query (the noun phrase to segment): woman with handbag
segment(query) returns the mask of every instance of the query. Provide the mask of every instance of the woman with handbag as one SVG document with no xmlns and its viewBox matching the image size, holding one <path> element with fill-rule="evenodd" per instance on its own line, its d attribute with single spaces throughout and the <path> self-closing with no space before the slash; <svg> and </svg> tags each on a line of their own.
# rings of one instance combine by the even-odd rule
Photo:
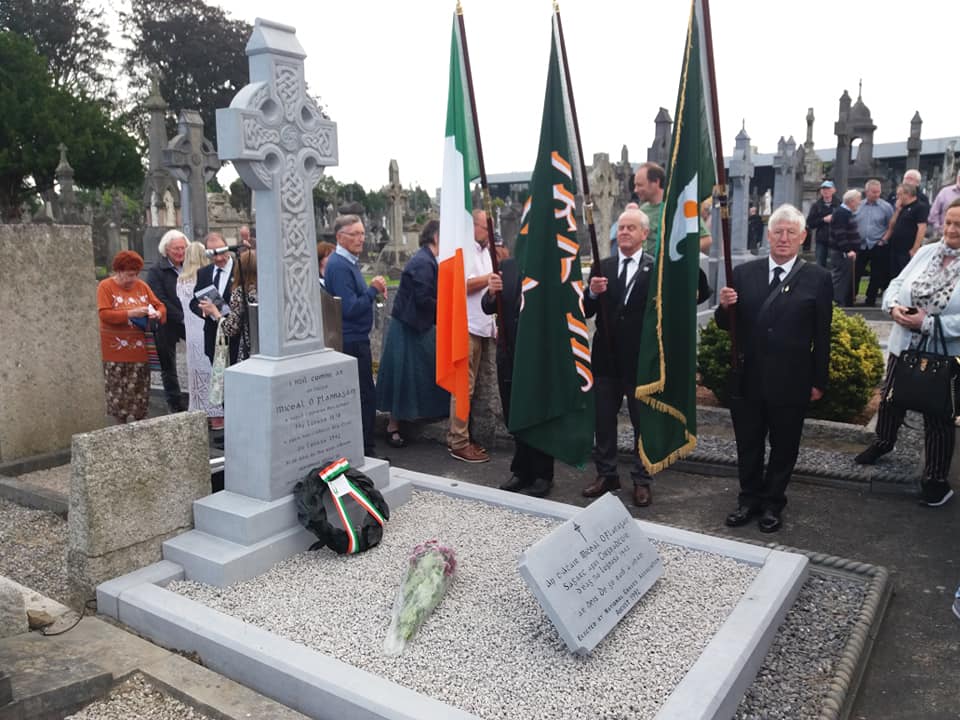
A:
<svg viewBox="0 0 960 720">
<path fill-rule="evenodd" d="M 854 459 L 858 464 L 872 464 L 893 448 L 907 409 L 923 411 L 924 425 L 925 459 L 921 490 L 923 504 L 934 507 L 943 505 L 954 495 L 947 478 L 955 442 L 955 433 L 953 400 L 956 391 L 957 369 L 956 355 L 960 355 L 960 199 L 950 205 L 945 215 L 943 239 L 939 242 L 921 247 L 903 270 L 889 285 L 884 295 L 882 309 L 890 314 L 894 323 L 888 342 L 889 355 L 886 375 L 882 387 L 877 426 L 877 439 Z"/>
<path fill-rule="evenodd" d="M 166 322 L 166 307 L 139 276 L 144 264 L 140 255 L 131 251 L 121 251 L 113 259 L 112 268 L 115 273 L 98 284 L 97 302 L 100 325 L 101 351 L 103 363 L 107 413 L 123 425 L 131 416 L 135 421 L 147 417 L 149 400 L 150 380 L 145 334 L 152 324 Z"/>
</svg>

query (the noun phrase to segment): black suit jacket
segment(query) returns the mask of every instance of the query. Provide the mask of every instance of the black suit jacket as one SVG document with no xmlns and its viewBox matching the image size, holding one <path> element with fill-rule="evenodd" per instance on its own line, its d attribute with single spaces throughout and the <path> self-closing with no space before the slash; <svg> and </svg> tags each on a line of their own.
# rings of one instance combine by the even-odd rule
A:
<svg viewBox="0 0 960 720">
<path fill-rule="evenodd" d="M 735 310 L 738 349 L 743 359 L 745 394 L 748 399 L 759 393 L 769 406 L 804 406 L 809 402 L 811 387 L 826 390 L 829 373 L 830 341 L 832 314 L 832 284 L 830 272 L 812 263 L 804 263 L 793 277 L 782 283 L 772 301 L 763 307 L 770 292 L 768 259 L 762 258 L 734 268 L 732 287 L 738 292 L 738 301 L 729 311 L 717 306 L 715 317 L 720 328 L 729 329 L 730 310 Z"/>
<path fill-rule="evenodd" d="M 512 376 L 513 363 L 522 294 L 518 264 L 514 257 L 503 259 L 499 266 L 504 288 L 500 294 L 502 313 L 501 320 L 504 337 L 498 339 L 496 357 L 499 377 L 503 380 L 510 380 Z M 481 298 L 481 306 L 485 314 L 492 315 L 497 313 L 497 299 L 486 291 Z"/>
<path fill-rule="evenodd" d="M 205 353 L 212 363 L 213 359 L 216 339 L 217 322 L 210 318 L 204 318 L 195 297 L 190 300 L 189 308 L 194 314 L 204 319 L 204 347 Z M 200 290 L 213 284 L 213 278 L 216 266 L 212 264 L 201 268 L 197 273 L 197 280 L 194 290 Z M 236 361 L 239 344 L 239 337 L 230 339 L 230 350 L 231 364 Z M 229 303 L 230 298 L 233 288 L 233 279 L 232 275 L 227 278 L 226 290 L 223 296 L 225 303 Z"/>
<path fill-rule="evenodd" d="M 590 277 L 601 276 L 608 278 L 607 292 L 592 300 L 589 295 L 589 281 L 584 292 L 584 310 L 587 318 L 597 315 L 597 326 L 592 345 L 592 368 L 595 375 L 601 377 L 619 378 L 623 383 L 632 385 L 636 383 L 637 364 L 647 297 L 654 261 L 651 255 L 644 253 L 641 258 L 634 283 L 626 304 L 623 303 L 624 290 L 619 283 L 618 253 L 593 265 Z M 600 311 L 601 304 L 605 310 Z"/>
</svg>

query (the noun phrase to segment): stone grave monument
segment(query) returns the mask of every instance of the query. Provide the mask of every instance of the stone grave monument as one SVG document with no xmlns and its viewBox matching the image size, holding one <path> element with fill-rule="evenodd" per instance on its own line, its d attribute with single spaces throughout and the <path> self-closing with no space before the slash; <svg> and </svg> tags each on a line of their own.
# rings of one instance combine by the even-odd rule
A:
<svg viewBox="0 0 960 720">
<path fill-rule="evenodd" d="M 280 559 L 305 549 L 316 539 L 299 525 L 290 492 L 311 468 L 344 456 L 353 467 L 361 468 L 381 488 L 388 483 L 389 469 L 385 462 L 364 458 L 356 359 L 325 348 L 317 260 L 312 191 L 326 166 L 337 164 L 336 124 L 324 118 L 306 91 L 303 60 L 306 56 L 292 28 L 258 18 L 246 50 L 250 60 L 250 83 L 236 95 L 229 108 L 216 112 L 221 157 L 233 161 L 242 179 L 255 190 L 258 239 L 259 353 L 227 370 L 225 377 L 225 490 L 196 503 L 197 531 L 182 535 L 164 544 L 164 557 L 182 565 L 190 578 L 222 586 L 260 573 Z"/>
<path fill-rule="evenodd" d="M 168 106 L 159 89 L 160 74 L 154 71 L 151 75 L 151 92 L 146 101 L 146 107 L 150 115 L 148 145 L 148 170 L 144 179 L 143 204 L 145 209 L 144 230 L 142 241 L 142 254 L 145 264 L 144 272 L 159 259 L 158 243 L 166 231 L 180 226 L 180 190 L 176 181 L 171 174 L 163 165 L 163 153 L 168 144 L 166 132 L 166 113 Z"/>
<path fill-rule="evenodd" d="M 97 429 L 107 424 L 94 278 L 94 260 L 90 226 L 56 225 L 0 225 L 0 336 L 3 349 L 0 360 L 0 463 L 69 448 L 72 434 Z"/>
<path fill-rule="evenodd" d="M 655 548 L 618 498 L 608 493 L 568 520 L 521 555 L 519 572 L 571 652 L 581 655 L 588 653 L 608 634 L 663 573 L 663 565 Z"/>
<path fill-rule="evenodd" d="M 206 188 L 207 181 L 211 180 L 220 168 L 220 162 L 213 144 L 203 135 L 203 122 L 199 113 L 193 110 L 184 110 L 180 114 L 178 132 L 163 153 L 163 164 L 181 184 L 182 230 L 191 241 L 203 242 L 209 230 Z"/>
</svg>

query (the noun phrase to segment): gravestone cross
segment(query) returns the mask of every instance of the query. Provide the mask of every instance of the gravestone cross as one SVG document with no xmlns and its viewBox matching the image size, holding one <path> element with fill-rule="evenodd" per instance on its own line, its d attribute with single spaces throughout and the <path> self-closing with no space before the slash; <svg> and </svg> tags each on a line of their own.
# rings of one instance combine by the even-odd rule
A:
<svg viewBox="0 0 960 720">
<path fill-rule="evenodd" d="M 220 162 L 213 144 L 203 136 L 203 120 L 197 111 L 183 110 L 180 115 L 178 133 L 163 152 L 164 165 L 181 184 L 181 203 L 184 234 L 192 240 L 203 242 L 209 230 L 206 192 L 206 184 L 220 168 Z"/>
<path fill-rule="evenodd" d="M 408 195 L 400 183 L 398 163 L 395 159 L 391 159 L 388 170 L 389 184 L 383 190 L 387 200 L 388 215 L 387 220 L 387 229 L 390 239 L 390 246 L 393 250 L 393 265 L 399 265 L 399 253 L 405 242 L 403 231 L 403 216 Z"/>
<path fill-rule="evenodd" d="M 258 251 L 258 282 L 260 355 L 283 357 L 324 348 L 316 249 L 316 230 L 311 193 L 326 166 L 337 165 L 337 124 L 324 118 L 306 91 L 303 60 L 306 56 L 293 28 L 258 18 L 246 50 L 250 60 L 250 83 L 238 92 L 229 108 L 217 110 L 217 127 L 221 158 L 232 161 L 242 179 L 255 191 Z"/>
</svg>

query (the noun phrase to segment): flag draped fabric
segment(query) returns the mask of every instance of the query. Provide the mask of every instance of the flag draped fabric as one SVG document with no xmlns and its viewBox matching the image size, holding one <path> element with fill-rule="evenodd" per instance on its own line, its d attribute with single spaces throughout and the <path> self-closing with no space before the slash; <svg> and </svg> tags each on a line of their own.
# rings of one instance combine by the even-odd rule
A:
<svg viewBox="0 0 960 720">
<path fill-rule="evenodd" d="M 509 429 L 523 441 L 569 464 L 581 466 L 588 459 L 592 446 L 594 425 L 593 378 L 590 361 L 589 338 L 583 310 L 583 282 L 579 258 L 575 204 L 580 166 L 576 154 L 576 143 L 571 140 L 572 120 L 558 47 L 556 14 L 538 154 L 531 181 L 531 193 L 523 212 L 516 253 L 521 282 L 522 297 L 514 358 Z"/>
<path fill-rule="evenodd" d="M 440 214 L 436 350 L 436 383 L 451 393 L 456 400 L 456 414 L 462 420 L 469 418 L 470 400 L 468 369 L 469 354 L 464 257 L 473 257 L 474 245 L 470 183 L 480 175 L 473 111 L 469 95 L 463 44 L 458 16 L 454 15 L 451 52 Z"/>
<path fill-rule="evenodd" d="M 657 472 L 691 452 L 696 447 L 696 301 L 699 265 L 698 202 L 711 195 L 716 175 L 716 136 L 713 121 L 714 90 L 710 85 L 702 0 L 693 0 L 686 42 L 672 137 L 668 179 L 661 221 L 662 232 L 656 262 L 654 279 L 650 287 L 638 364 L 636 397 L 642 400 L 639 453 L 649 472 Z"/>
</svg>

